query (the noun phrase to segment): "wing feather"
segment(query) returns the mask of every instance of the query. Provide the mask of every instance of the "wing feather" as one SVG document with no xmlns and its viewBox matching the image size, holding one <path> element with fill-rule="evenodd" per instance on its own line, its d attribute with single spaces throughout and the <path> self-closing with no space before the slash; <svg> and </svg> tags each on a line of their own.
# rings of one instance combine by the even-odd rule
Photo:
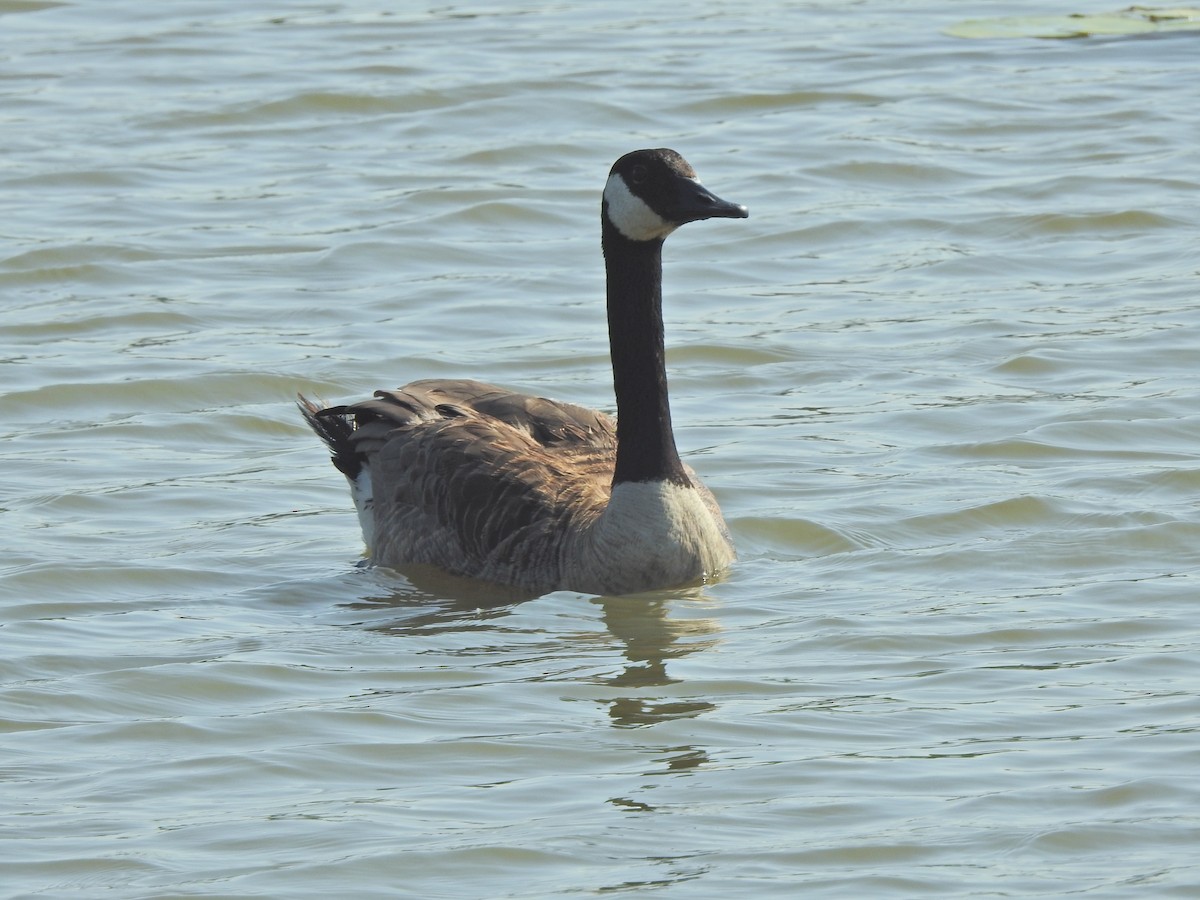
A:
<svg viewBox="0 0 1200 900">
<path fill-rule="evenodd" d="M 376 543 L 371 555 L 384 566 L 427 562 L 460 574 L 498 580 L 512 580 L 514 573 L 538 571 L 552 584 L 561 561 L 560 536 L 600 515 L 608 499 L 615 458 L 615 424 L 609 416 L 580 406 L 508 391 L 487 383 L 459 380 L 423 380 L 393 391 L 380 391 L 370 400 L 319 411 L 317 418 L 333 417 L 354 425 L 349 437 L 354 452 L 369 469 L 374 490 Z"/>
</svg>

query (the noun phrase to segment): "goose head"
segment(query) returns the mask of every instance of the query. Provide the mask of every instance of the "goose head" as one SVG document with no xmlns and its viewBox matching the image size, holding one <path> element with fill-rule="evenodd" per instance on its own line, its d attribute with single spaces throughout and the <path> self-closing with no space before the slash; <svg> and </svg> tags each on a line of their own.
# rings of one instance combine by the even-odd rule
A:
<svg viewBox="0 0 1200 900">
<path fill-rule="evenodd" d="M 638 242 L 661 241 L 683 224 L 716 217 L 744 218 L 749 215 L 745 206 L 720 199 L 702 185 L 690 164 L 676 151 L 664 148 L 633 151 L 619 158 L 611 169 L 603 194 L 602 215 L 626 239 Z"/>
</svg>

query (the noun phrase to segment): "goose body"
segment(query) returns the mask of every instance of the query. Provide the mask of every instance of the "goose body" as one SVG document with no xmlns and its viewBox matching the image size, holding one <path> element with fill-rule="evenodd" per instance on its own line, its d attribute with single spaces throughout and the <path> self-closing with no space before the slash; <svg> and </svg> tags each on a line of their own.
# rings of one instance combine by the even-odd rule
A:
<svg viewBox="0 0 1200 900">
<path fill-rule="evenodd" d="M 710 194 L 681 155 L 666 149 L 635 151 L 620 158 L 611 169 L 602 200 L 602 243 L 607 271 L 609 329 L 617 409 L 617 421 L 598 411 L 467 380 L 423 380 L 354 404 L 326 408 L 300 397 L 301 413 L 333 453 L 333 463 L 347 477 L 372 561 L 392 568 L 424 563 L 454 573 L 540 593 L 561 589 L 600 594 L 624 594 L 691 583 L 716 574 L 734 560 L 734 549 L 716 501 L 676 451 L 667 394 L 661 304 L 661 249 L 667 235 L 684 223 L 715 217 L 745 218 L 746 209 Z"/>
</svg>

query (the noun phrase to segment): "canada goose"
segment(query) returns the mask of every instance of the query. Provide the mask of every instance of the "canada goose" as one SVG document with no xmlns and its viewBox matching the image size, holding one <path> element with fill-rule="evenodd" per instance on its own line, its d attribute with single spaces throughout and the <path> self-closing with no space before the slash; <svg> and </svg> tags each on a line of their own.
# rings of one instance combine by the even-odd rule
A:
<svg viewBox="0 0 1200 900">
<path fill-rule="evenodd" d="M 745 218 L 747 208 L 718 198 L 701 184 L 692 168 L 675 150 L 661 149 L 629 152 L 614 163 L 602 195 L 602 246 L 606 266 L 608 323 L 617 412 L 616 422 L 603 413 L 470 380 L 422 380 L 350 405 L 325 408 L 301 396 L 300 409 L 307 422 L 333 453 L 332 462 L 348 479 L 371 558 L 380 565 L 428 564 L 455 573 L 540 593 L 561 589 L 600 594 L 622 594 L 681 585 L 711 576 L 731 563 L 736 554 L 716 500 L 677 453 L 668 402 L 661 302 L 661 255 L 664 239 L 681 224 L 715 217 Z"/>
</svg>

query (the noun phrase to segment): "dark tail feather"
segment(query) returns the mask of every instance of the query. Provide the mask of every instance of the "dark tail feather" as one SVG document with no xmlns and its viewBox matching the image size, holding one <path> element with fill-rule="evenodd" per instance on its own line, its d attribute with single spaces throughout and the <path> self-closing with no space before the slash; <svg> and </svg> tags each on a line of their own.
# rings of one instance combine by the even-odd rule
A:
<svg viewBox="0 0 1200 900">
<path fill-rule="evenodd" d="M 362 469 L 362 460 L 355 450 L 352 442 L 353 426 L 350 418 L 340 412 L 345 407 L 332 407 L 328 408 L 298 393 L 297 405 L 306 422 L 330 450 L 332 464 L 352 481 L 356 479 Z"/>
</svg>

